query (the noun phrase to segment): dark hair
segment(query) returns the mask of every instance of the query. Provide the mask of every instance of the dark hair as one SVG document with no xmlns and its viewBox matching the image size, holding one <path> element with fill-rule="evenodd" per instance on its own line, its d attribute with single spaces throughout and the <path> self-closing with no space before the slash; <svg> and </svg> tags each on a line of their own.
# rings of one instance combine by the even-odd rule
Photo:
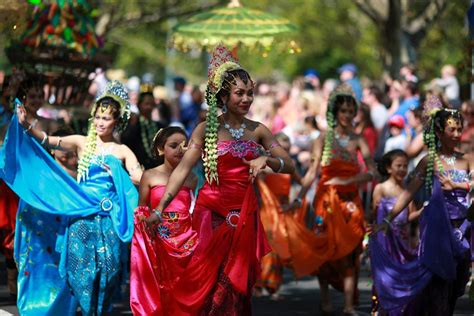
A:
<svg viewBox="0 0 474 316">
<path fill-rule="evenodd" d="M 18 89 L 16 96 L 23 104 L 26 101 L 29 90 L 34 89 L 40 90 L 42 94 L 44 97 L 44 92 L 42 83 L 41 82 L 41 78 L 38 76 L 30 76 L 21 82 Z"/>
<path fill-rule="evenodd" d="M 144 100 L 148 96 L 153 98 L 154 101 L 154 96 L 152 92 L 143 92 L 139 94 L 137 105 L 140 106 L 140 105 Z"/>
<path fill-rule="evenodd" d="M 224 96 L 229 96 L 231 89 L 231 85 L 236 85 L 236 78 L 239 78 L 245 85 L 249 82 L 253 83 L 252 79 L 247 71 L 243 69 L 235 69 L 237 70 L 226 71 L 223 76 L 223 80 L 222 87 L 219 91 L 216 96 L 217 100 L 217 106 L 221 109 L 224 105 L 221 99 Z"/>
<path fill-rule="evenodd" d="M 373 85 L 368 88 L 370 94 L 374 96 L 378 102 L 382 102 L 383 98 L 383 93 L 379 87 L 375 85 Z"/>
<path fill-rule="evenodd" d="M 423 117 L 423 108 L 422 106 L 418 106 L 418 107 L 412 110 L 412 112 L 415 118 L 419 119 L 420 121 Z"/>
<path fill-rule="evenodd" d="M 396 158 L 401 157 L 405 157 L 408 161 L 408 156 L 405 151 L 404 151 L 400 149 L 396 149 L 388 152 L 383 155 L 381 159 L 377 162 L 377 169 L 380 174 L 385 179 L 389 177 L 389 174 L 387 170 L 391 165 Z"/>
<path fill-rule="evenodd" d="M 68 126 L 64 125 L 56 130 L 56 131 L 51 134 L 51 136 L 57 136 L 62 137 L 67 136 L 74 135 L 74 131 Z"/>
<path fill-rule="evenodd" d="M 332 108 L 328 106 L 328 111 L 332 111 L 334 119 L 334 124 L 338 123 L 337 122 L 337 115 L 340 109 L 344 104 L 353 105 L 356 112 L 358 107 L 357 102 L 353 95 L 345 94 L 339 94 L 334 97 L 333 106 Z"/>
<path fill-rule="evenodd" d="M 316 117 L 314 116 L 307 116 L 304 118 L 304 122 L 307 124 L 308 124 L 315 129 L 319 130 L 318 123 L 317 125 Z"/>
<path fill-rule="evenodd" d="M 359 110 L 361 111 L 362 115 L 362 123 L 364 123 L 365 127 L 374 127 L 370 112 L 370 108 L 367 104 L 363 103 L 360 104 Z"/>
<path fill-rule="evenodd" d="M 439 139 L 437 133 L 444 133 L 445 128 L 447 122 L 449 118 L 452 118 L 460 122 L 461 126 L 463 125 L 463 118 L 461 114 L 458 110 L 452 109 L 448 109 L 444 108 L 440 110 L 434 115 L 433 121 L 434 119 L 434 128 L 435 144 L 439 144 Z M 431 124 L 429 124 L 426 132 L 428 133 L 430 128 L 431 128 Z"/>
<path fill-rule="evenodd" d="M 112 107 L 111 113 L 114 119 L 117 120 L 120 116 L 120 104 L 115 100 L 111 97 L 105 97 L 97 101 L 97 106 L 94 114 L 92 115 L 96 115 L 97 111 L 101 106 L 108 107 L 112 106 L 111 109 Z"/>
<path fill-rule="evenodd" d="M 160 163 L 161 165 L 164 161 L 164 158 L 157 155 L 157 149 L 162 149 L 164 146 L 167 140 L 171 135 L 176 134 L 178 133 L 184 135 L 187 139 L 187 135 L 186 133 L 181 127 L 173 126 L 169 126 L 167 127 L 162 129 L 158 131 L 154 138 L 152 148 L 152 157 L 156 158 Z"/>
<path fill-rule="evenodd" d="M 418 92 L 418 87 L 417 83 L 416 83 L 412 81 L 406 80 L 402 80 L 402 83 L 406 83 L 406 87 L 410 90 L 411 94 L 414 95 Z"/>
</svg>

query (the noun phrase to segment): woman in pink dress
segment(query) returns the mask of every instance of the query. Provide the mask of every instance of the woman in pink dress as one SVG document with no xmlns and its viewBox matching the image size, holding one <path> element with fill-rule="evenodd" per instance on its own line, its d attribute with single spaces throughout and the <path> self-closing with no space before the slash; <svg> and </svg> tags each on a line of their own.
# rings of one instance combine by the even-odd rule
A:
<svg viewBox="0 0 474 316">
<path fill-rule="evenodd" d="M 185 269 L 176 274 L 171 291 L 178 307 L 175 313 L 173 304 L 163 307 L 167 313 L 193 315 L 251 315 L 250 299 L 255 281 L 259 272 L 260 258 L 267 253 L 269 249 L 259 217 L 257 200 L 253 183 L 256 176 L 268 166 L 276 172 L 290 173 L 294 171 L 293 163 L 285 151 L 280 147 L 267 127 L 260 123 L 246 118 L 253 99 L 253 82 L 247 72 L 233 60 L 230 53 L 223 46 L 216 48 L 211 60 L 206 98 L 209 108 L 206 121 L 198 125 L 193 133 L 189 147 L 180 163 L 171 175 L 162 199 L 151 216 L 145 220 L 153 228 L 161 222 L 162 211 L 166 209 L 177 195 L 192 169 L 202 157 L 206 181 L 199 192 L 193 215 L 193 226 L 199 234 L 199 243 L 192 258 Z M 217 106 L 222 109 L 222 115 L 217 116 Z"/>
<path fill-rule="evenodd" d="M 190 211 L 192 197 L 192 193 L 196 186 L 197 177 L 190 173 L 175 198 L 161 214 L 161 222 L 154 231 L 149 231 L 142 219 L 150 216 L 150 210 L 157 206 L 162 197 L 172 172 L 182 159 L 187 140 L 185 131 L 178 127 L 168 127 L 158 131 L 154 139 L 153 154 L 163 159 L 163 163 L 157 167 L 148 170 L 143 174 L 140 184 L 139 195 L 139 205 L 135 212 L 135 229 L 132 243 L 131 266 L 131 289 L 130 302 L 132 311 L 137 315 L 159 315 L 168 314 L 164 309 L 172 299 L 167 291 L 173 280 L 168 278 L 171 274 L 167 270 L 172 269 L 177 272 L 186 267 L 197 244 L 197 233 L 192 229 Z"/>
</svg>

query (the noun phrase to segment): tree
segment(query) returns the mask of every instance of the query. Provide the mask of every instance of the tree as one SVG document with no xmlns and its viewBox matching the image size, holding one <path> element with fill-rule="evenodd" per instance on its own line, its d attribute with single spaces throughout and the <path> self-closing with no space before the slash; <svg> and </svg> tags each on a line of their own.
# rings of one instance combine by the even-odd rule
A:
<svg viewBox="0 0 474 316">
<path fill-rule="evenodd" d="M 465 5 L 467 11 L 469 4 L 469 0 L 454 0 L 454 1 L 442 0 L 355 0 L 356 5 L 375 25 L 378 31 L 380 45 L 385 69 L 389 71 L 392 76 L 396 76 L 402 64 L 407 62 L 414 63 L 417 61 L 417 55 L 420 45 L 431 27 L 446 10 L 449 5 L 454 6 Z"/>
</svg>

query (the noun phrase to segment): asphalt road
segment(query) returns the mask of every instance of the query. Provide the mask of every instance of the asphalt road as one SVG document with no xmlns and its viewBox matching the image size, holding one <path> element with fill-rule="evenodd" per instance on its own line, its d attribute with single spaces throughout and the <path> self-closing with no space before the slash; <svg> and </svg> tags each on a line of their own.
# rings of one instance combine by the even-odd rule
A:
<svg viewBox="0 0 474 316">
<path fill-rule="evenodd" d="M 320 315 L 319 308 L 319 294 L 318 283 L 315 278 L 307 278 L 296 281 L 292 278 L 292 274 L 286 270 L 284 284 L 281 290 L 282 300 L 278 301 L 271 301 L 268 296 L 253 299 L 253 312 L 254 316 L 281 316 Z M 19 315 L 15 305 L 15 301 L 10 298 L 8 292 L 6 285 L 6 275 L 3 262 L 0 262 L 0 315 Z M 371 289 L 370 280 L 366 271 L 362 271 L 362 276 L 359 281 L 360 299 L 361 304 L 356 309 L 359 315 L 370 315 L 370 305 Z M 471 305 L 466 295 L 458 300 L 455 315 L 461 316 L 474 315 L 474 305 Z M 335 315 L 342 315 L 343 301 L 343 297 L 341 293 L 334 291 L 332 293 L 333 305 L 335 309 Z M 114 306 L 114 312 L 109 315 L 132 315 L 128 305 L 128 299 Z"/>
</svg>

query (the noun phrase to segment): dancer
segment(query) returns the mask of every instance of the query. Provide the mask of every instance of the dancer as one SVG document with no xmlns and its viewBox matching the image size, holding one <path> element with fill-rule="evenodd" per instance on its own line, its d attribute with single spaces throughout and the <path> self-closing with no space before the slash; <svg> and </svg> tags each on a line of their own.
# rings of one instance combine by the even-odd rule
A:
<svg viewBox="0 0 474 316">
<path fill-rule="evenodd" d="M 15 261 L 18 267 L 18 288 L 17 307 L 20 314 L 25 316 L 30 315 L 75 315 L 77 307 L 77 301 L 72 294 L 65 278 L 60 276 L 58 266 L 60 255 L 55 248 L 57 240 L 57 236 L 61 231 L 66 220 L 64 216 L 49 214 L 34 208 L 21 200 L 17 218 L 15 234 Z M 56 161 L 74 180 L 77 174 L 77 155 L 73 152 L 66 152 L 55 149 L 52 153 Z M 74 134 L 64 128 L 55 132 L 53 136 L 65 137 Z"/>
<path fill-rule="evenodd" d="M 381 224 L 374 226 L 373 230 L 381 235 L 380 229 L 389 230 L 395 217 L 413 200 L 416 192 L 424 187 L 430 195 L 429 201 L 425 204 L 420 221 L 420 241 L 417 258 L 407 263 L 399 263 L 392 258 L 380 244 L 375 236 L 371 236 L 370 247 L 374 283 L 382 308 L 387 311 L 397 311 L 410 303 L 410 310 L 417 315 L 452 315 L 454 310 L 457 298 L 463 295 L 469 276 L 470 257 L 469 234 L 470 225 L 467 219 L 467 194 L 473 188 L 472 174 L 474 162 L 467 159 L 460 153 L 456 151 L 462 133 L 462 117 L 457 110 L 443 109 L 440 100 L 434 97 L 427 100 L 425 108 L 427 118 L 424 135 L 424 140 L 428 147 L 428 155 L 422 159 L 415 169 L 415 176 L 407 187 L 400 195 L 392 210 L 383 220 Z"/>
<path fill-rule="evenodd" d="M 315 179 L 320 163 L 322 173 L 314 200 L 315 221 L 312 228 L 316 235 L 314 239 L 304 234 L 303 240 L 307 241 L 308 245 L 313 244 L 313 250 L 314 254 L 310 262 L 314 262 L 313 271 L 318 275 L 321 292 L 321 308 L 323 313 L 331 313 L 332 309 L 329 293 L 329 284 L 339 290 L 344 290 L 344 313 L 354 314 L 354 299 L 357 299 L 357 282 L 359 267 L 359 256 L 364 230 L 364 213 L 359 195 L 359 185 L 373 178 L 374 166 L 371 159 L 369 147 L 363 138 L 354 133 L 352 123 L 357 111 L 357 102 L 348 86 L 342 85 L 335 90 L 330 98 L 327 111 L 328 127 L 327 133 L 316 140 L 313 149 L 312 163 L 303 179 L 301 191 L 295 201 L 295 205 L 301 205 L 302 199 Z M 361 168 L 357 160 L 357 151 L 360 151 L 369 172 L 365 173 L 358 173 Z"/>
<path fill-rule="evenodd" d="M 289 208 L 290 202 L 289 198 L 292 180 L 300 184 L 301 179 L 300 175 L 296 172 L 291 175 L 269 172 L 260 177 L 257 182 L 261 201 L 260 214 L 262 223 L 273 251 L 261 259 L 262 272 L 256 283 L 255 292 L 255 296 L 261 296 L 264 288 L 270 295 L 270 300 L 277 300 L 282 299 L 278 292 L 283 281 L 283 266 L 291 266 L 293 258 L 290 246 L 290 238 L 297 235 L 297 233 L 289 232 L 287 221 L 296 221 L 304 225 L 304 221 L 306 208 L 305 205 L 301 208 L 292 212 L 284 212 Z M 285 151 L 289 152 L 291 145 L 290 139 L 283 133 L 278 133 L 275 137 L 279 144 Z"/>
<path fill-rule="evenodd" d="M 209 69 L 209 80 L 206 97 L 209 108 L 206 121 L 198 125 L 193 133 L 189 147 L 182 160 L 173 172 L 168 183 L 163 198 L 146 222 L 156 224 L 160 222 L 161 212 L 170 205 L 194 166 L 202 155 L 204 163 L 206 182 L 200 190 L 193 215 L 193 225 L 199 233 L 199 244 L 192 259 L 179 278 L 172 290 L 181 310 L 192 315 L 251 315 L 250 300 L 254 283 L 259 272 L 260 258 L 269 251 L 258 215 L 258 206 L 253 186 L 253 182 L 260 172 L 268 166 L 276 172 L 291 173 L 295 170 L 291 159 L 275 140 L 269 130 L 262 124 L 245 118 L 253 101 L 253 82 L 247 72 L 233 60 L 230 53 L 222 46 L 218 46 L 214 52 Z M 224 113 L 218 117 L 217 112 L 218 105 Z M 270 156 L 264 155 L 266 149 L 270 152 Z"/>
<path fill-rule="evenodd" d="M 402 193 L 405 187 L 404 181 L 407 174 L 408 162 L 408 156 L 403 150 L 394 150 L 386 153 L 378 164 L 378 172 L 387 180 L 376 185 L 373 195 L 373 217 L 376 223 L 381 223 L 385 217 L 391 210 L 396 201 L 398 196 Z M 416 219 L 420 216 L 422 209 L 413 212 L 409 212 L 412 208 L 407 208 L 395 218 L 392 226 L 393 230 L 384 234 L 377 235 L 377 240 L 394 262 L 405 263 L 415 258 L 416 254 L 416 250 L 411 246 L 410 239 L 410 231 L 409 222 Z M 374 304 L 372 312 L 379 312 L 384 313 L 383 309 L 380 309 L 377 303 L 377 296 L 375 290 L 372 299 Z M 378 255 L 377 253 L 372 255 Z"/>
<path fill-rule="evenodd" d="M 51 214 L 68 216 L 58 236 L 56 250 L 61 253 L 59 265 L 59 272 L 62 277 L 67 277 L 67 281 L 80 305 L 83 315 L 99 315 L 109 310 L 112 297 L 119 283 L 126 255 L 123 251 L 127 249 L 126 243 L 131 240 L 133 232 L 133 210 L 137 204 L 137 193 L 131 181 L 138 183 L 142 173 L 141 168 L 131 150 L 115 141 L 113 134 L 115 130 L 119 131 L 126 125 L 129 115 L 128 93 L 120 82 L 110 82 L 99 95 L 92 109 L 89 129 L 87 137 L 76 135 L 61 137 L 49 136 L 31 123 L 23 106 L 18 106 L 17 113 L 18 121 L 25 129 L 19 128 L 16 115 L 10 125 L 6 142 L 0 153 L 0 175 L 23 201 L 34 208 Z M 76 152 L 79 156 L 77 183 L 51 158 L 41 145 Z M 123 163 L 129 174 L 124 171 Z"/>
<path fill-rule="evenodd" d="M 188 177 L 171 203 L 161 214 L 162 221 L 155 231 L 149 231 L 142 219 L 150 216 L 150 210 L 157 206 L 170 179 L 170 175 L 182 159 L 187 139 L 186 132 L 178 127 L 168 127 L 159 131 L 155 136 L 152 148 L 154 155 L 163 159 L 163 163 L 157 167 L 144 172 L 140 184 L 140 190 L 139 206 L 135 213 L 135 230 L 132 245 L 130 289 L 131 287 L 130 302 L 132 312 L 137 315 L 172 315 L 172 311 L 166 308 L 171 305 L 172 295 L 167 294 L 170 271 L 174 271 L 179 275 L 181 270 L 186 267 L 198 243 L 197 234 L 192 228 L 190 209 L 192 200 L 192 193 L 196 187 L 197 177 L 191 173 Z"/>
</svg>

